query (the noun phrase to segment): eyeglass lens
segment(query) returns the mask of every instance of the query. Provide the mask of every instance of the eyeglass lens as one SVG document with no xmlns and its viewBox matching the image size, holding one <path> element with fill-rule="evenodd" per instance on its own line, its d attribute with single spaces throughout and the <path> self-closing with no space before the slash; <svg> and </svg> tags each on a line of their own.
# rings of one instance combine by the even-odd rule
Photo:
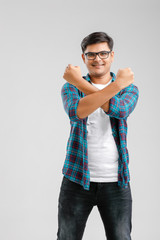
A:
<svg viewBox="0 0 160 240">
<path fill-rule="evenodd" d="M 105 52 L 93 53 L 91 52 L 87 53 L 87 58 L 90 59 L 95 59 L 97 54 L 101 59 L 104 59 L 108 57 L 109 55 L 109 53 L 104 51 Z"/>
</svg>

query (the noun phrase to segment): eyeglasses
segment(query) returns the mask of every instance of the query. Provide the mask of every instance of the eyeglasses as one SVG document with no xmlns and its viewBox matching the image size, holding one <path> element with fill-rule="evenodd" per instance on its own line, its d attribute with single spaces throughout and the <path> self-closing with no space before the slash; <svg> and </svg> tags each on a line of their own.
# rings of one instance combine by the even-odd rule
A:
<svg viewBox="0 0 160 240">
<path fill-rule="evenodd" d="M 92 60 L 96 59 L 97 54 L 99 57 L 99 58 L 104 59 L 108 58 L 109 54 L 109 52 L 110 54 L 112 50 L 108 51 L 104 51 L 96 52 L 91 52 L 85 53 L 85 57 L 86 56 L 88 60 Z"/>
</svg>

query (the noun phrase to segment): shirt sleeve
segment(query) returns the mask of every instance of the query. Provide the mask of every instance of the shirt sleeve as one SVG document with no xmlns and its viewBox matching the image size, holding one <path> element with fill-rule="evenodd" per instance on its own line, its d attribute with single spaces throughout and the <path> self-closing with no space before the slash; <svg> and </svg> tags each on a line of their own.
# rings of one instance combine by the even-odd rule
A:
<svg viewBox="0 0 160 240">
<path fill-rule="evenodd" d="M 61 91 L 61 95 L 63 103 L 64 108 L 71 121 L 82 121 L 83 119 L 78 118 L 77 113 L 77 109 L 79 101 L 81 98 L 76 87 L 71 84 L 67 82 L 62 87 Z"/>
<path fill-rule="evenodd" d="M 134 109 L 137 103 L 139 95 L 139 91 L 137 87 L 134 85 L 132 84 L 127 87 L 121 90 L 119 94 L 114 96 L 114 97 L 110 99 L 109 105 L 109 109 L 108 112 L 104 112 L 108 115 L 115 118 L 120 119 L 127 118 Z"/>
</svg>

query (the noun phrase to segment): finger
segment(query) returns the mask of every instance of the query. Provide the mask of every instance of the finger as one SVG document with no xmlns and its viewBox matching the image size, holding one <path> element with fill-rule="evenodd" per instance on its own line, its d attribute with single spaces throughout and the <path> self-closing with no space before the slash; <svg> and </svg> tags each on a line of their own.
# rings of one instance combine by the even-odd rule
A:
<svg viewBox="0 0 160 240">
<path fill-rule="evenodd" d="M 68 64 L 66 68 L 66 72 L 70 67 L 70 64 Z"/>
</svg>

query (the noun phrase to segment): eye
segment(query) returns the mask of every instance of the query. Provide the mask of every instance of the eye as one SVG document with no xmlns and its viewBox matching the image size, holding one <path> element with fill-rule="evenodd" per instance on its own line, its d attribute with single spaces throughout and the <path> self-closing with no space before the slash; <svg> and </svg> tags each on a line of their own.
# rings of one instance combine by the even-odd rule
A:
<svg viewBox="0 0 160 240">
<path fill-rule="evenodd" d="M 103 57 L 108 55 L 108 53 L 106 52 L 102 52 L 101 51 L 100 56 L 104 56 Z"/>
<path fill-rule="evenodd" d="M 86 55 L 88 55 L 88 57 L 94 57 L 96 55 L 94 53 L 90 52 Z"/>
</svg>

